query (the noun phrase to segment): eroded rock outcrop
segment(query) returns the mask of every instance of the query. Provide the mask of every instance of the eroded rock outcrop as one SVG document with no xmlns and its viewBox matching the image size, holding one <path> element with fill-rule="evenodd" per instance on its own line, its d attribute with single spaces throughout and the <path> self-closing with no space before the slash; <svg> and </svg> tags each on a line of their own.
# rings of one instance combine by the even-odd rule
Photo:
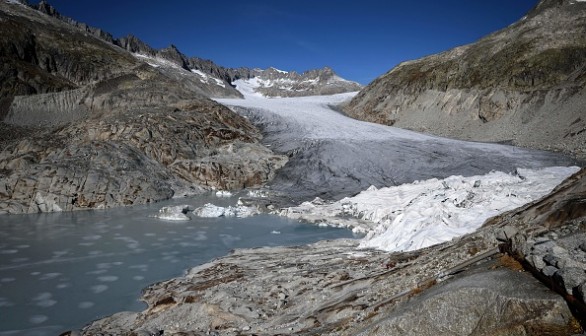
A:
<svg viewBox="0 0 586 336">
<path fill-rule="evenodd" d="M 54 9 L 43 2 L 37 10 L 20 3 L 0 1 L 0 28 L 4 33 L 0 39 L 0 57 L 4 70 L 0 95 L 3 119 L 0 140 L 0 213 L 22 213 L 60 211 L 138 204 L 166 199 L 174 195 L 197 192 L 207 188 L 233 189 L 262 184 L 272 178 L 276 170 L 286 162 L 286 158 L 275 155 L 259 143 L 260 133 L 245 119 L 205 97 L 205 87 L 194 74 L 192 80 L 183 80 L 175 66 L 160 69 L 116 46 L 56 16 Z M 180 55 L 176 49 L 167 52 Z"/>
<path fill-rule="evenodd" d="M 110 116 L 98 120 L 92 119 L 70 124 L 60 129 L 30 136 L 20 141 L 9 142 L 0 154 L 0 212 L 18 213 L 72 210 L 87 208 L 104 208 L 145 203 L 169 198 L 179 192 L 196 192 L 205 188 L 237 189 L 261 184 L 271 179 L 278 168 L 285 164 L 286 159 L 271 152 L 258 144 L 259 136 L 247 122 L 224 108 L 211 102 L 195 106 L 187 111 L 145 112 L 124 117 Z M 53 205 L 45 206 L 48 201 Z"/>
<path fill-rule="evenodd" d="M 361 119 L 460 139 L 495 142 L 505 142 L 528 147 L 562 151 L 584 158 L 586 154 L 586 120 L 583 109 L 586 99 L 584 88 L 586 77 L 586 20 L 586 3 L 569 0 L 557 1 L 542 1 L 525 17 L 516 23 L 475 43 L 413 61 L 404 62 L 371 83 L 345 108 L 349 115 Z"/>
<path fill-rule="evenodd" d="M 506 252 L 512 238 L 534 236 L 544 224 L 565 235 L 555 244 L 561 247 L 570 235 L 579 240 L 585 233 L 583 204 L 584 168 L 543 199 L 490 220 L 478 231 L 446 243 L 415 251 L 387 253 L 371 250 L 356 250 L 357 243 L 349 241 L 324 242 L 302 247 L 245 249 L 190 270 L 186 275 L 150 286 L 144 290 L 142 298 L 149 306 L 141 313 L 120 313 L 90 324 L 81 333 L 87 335 L 105 333 L 125 335 L 159 332 L 171 335 L 284 335 L 378 335 L 401 334 L 440 335 L 568 335 L 581 332 L 580 312 L 574 308 L 585 303 L 580 291 L 585 279 L 572 277 L 575 283 L 572 310 L 564 298 L 550 290 L 537 280 L 510 255 L 499 254 L 497 246 Z"/>
</svg>

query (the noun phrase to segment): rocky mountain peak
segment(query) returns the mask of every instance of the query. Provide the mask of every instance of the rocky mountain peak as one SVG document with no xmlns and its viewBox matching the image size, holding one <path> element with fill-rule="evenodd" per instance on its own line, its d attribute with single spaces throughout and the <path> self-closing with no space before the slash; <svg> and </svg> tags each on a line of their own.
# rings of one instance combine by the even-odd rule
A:
<svg viewBox="0 0 586 336">
<path fill-rule="evenodd" d="M 58 16 L 60 15 L 55 8 L 46 1 L 45 0 L 41 0 L 36 7 L 36 9 L 50 16 Z"/>
<path fill-rule="evenodd" d="M 158 51 L 157 55 L 167 60 L 172 62 L 185 69 L 189 70 L 188 59 L 175 45 L 172 44 L 167 47 Z"/>
<path fill-rule="evenodd" d="M 134 35 L 129 34 L 129 35 L 119 38 L 114 43 L 130 52 L 135 53 L 152 56 L 156 56 L 156 50 L 145 43 Z"/>
<path fill-rule="evenodd" d="M 340 77 L 329 67 L 325 67 L 321 69 L 315 69 L 306 71 L 301 74 L 295 71 L 285 71 L 270 67 L 264 70 L 260 69 L 239 69 L 236 74 L 236 78 L 241 80 L 241 85 L 252 86 L 253 90 L 266 96 L 275 97 L 285 97 L 319 95 L 326 95 L 360 90 L 363 87 L 358 83 L 346 80 Z"/>
</svg>

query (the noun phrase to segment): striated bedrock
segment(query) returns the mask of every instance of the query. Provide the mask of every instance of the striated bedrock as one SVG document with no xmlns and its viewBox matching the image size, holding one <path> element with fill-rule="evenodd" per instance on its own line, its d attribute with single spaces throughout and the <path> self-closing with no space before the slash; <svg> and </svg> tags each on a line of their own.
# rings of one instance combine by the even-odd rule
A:
<svg viewBox="0 0 586 336">
<path fill-rule="evenodd" d="M 273 178 L 276 170 L 286 163 L 286 158 L 276 155 L 258 143 L 260 135 L 247 121 L 218 104 L 208 102 L 191 106 L 184 110 L 148 110 L 120 116 L 115 115 L 72 123 L 52 130 L 40 129 L 19 139 L 4 142 L 0 154 L 0 213 L 23 213 L 74 210 L 88 208 L 106 208 L 123 205 L 139 204 L 168 198 L 181 192 L 195 192 L 210 188 L 235 189 L 259 185 Z M 26 127 L 19 132 L 27 132 Z"/>
<path fill-rule="evenodd" d="M 567 152 L 582 158 L 586 157 L 586 119 L 583 107 L 586 103 L 586 92 L 583 87 L 586 82 L 586 3 L 569 0 L 558 1 L 542 0 L 535 8 L 519 21 L 474 43 L 456 48 L 442 53 L 402 63 L 372 82 L 345 107 L 346 113 L 355 118 L 461 139 L 492 142 L 510 142 L 514 145 Z"/>
<path fill-rule="evenodd" d="M 586 256 L 583 238 L 586 233 L 585 194 L 586 169 L 582 169 L 545 197 L 520 208 L 490 219 L 479 230 L 448 242 L 415 251 L 388 253 L 369 249 L 357 250 L 358 242 L 346 240 L 324 242 L 298 247 L 271 247 L 237 250 L 232 254 L 192 269 L 183 276 L 151 285 L 143 291 L 142 300 L 149 306 L 142 312 L 122 312 L 91 323 L 80 332 L 85 335 L 139 335 L 143 334 L 188 335 L 385 335 L 393 334 L 442 335 L 570 335 L 582 332 L 584 310 L 586 275 L 583 266 Z M 547 270 L 557 268 L 551 277 L 553 285 L 539 281 L 532 276 L 534 263 Z"/>
<path fill-rule="evenodd" d="M 145 203 L 213 188 L 234 189 L 259 185 L 271 179 L 277 169 L 284 165 L 286 158 L 275 155 L 259 143 L 261 135 L 248 121 L 206 97 L 222 85 L 202 82 L 196 74 L 163 60 L 156 64 L 150 59 L 141 58 L 107 40 L 96 30 L 87 31 L 84 26 L 60 17 L 44 2 L 39 10 L 16 1 L 0 1 L 0 172 L 0 213 L 12 214 L 102 208 Z"/>
</svg>

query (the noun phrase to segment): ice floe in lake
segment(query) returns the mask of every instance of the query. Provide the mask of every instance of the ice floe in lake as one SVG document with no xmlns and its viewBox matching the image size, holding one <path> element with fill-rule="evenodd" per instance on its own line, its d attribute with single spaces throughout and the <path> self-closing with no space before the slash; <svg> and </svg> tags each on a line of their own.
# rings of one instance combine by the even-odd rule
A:
<svg viewBox="0 0 586 336">
<path fill-rule="evenodd" d="M 231 197 L 233 196 L 232 192 L 224 190 L 220 190 L 215 193 L 216 197 Z"/>
<path fill-rule="evenodd" d="M 92 308 L 95 304 L 95 303 L 87 301 L 86 301 L 78 303 L 78 308 L 81 309 L 87 309 Z"/>
<path fill-rule="evenodd" d="M 179 205 L 177 206 L 170 206 L 162 207 L 157 214 L 151 216 L 163 220 L 176 221 L 187 221 L 191 219 L 186 214 L 193 209 L 188 205 Z"/>
<path fill-rule="evenodd" d="M 114 282 L 118 280 L 119 278 L 116 276 L 101 276 L 97 278 L 97 279 L 102 282 Z"/>
<path fill-rule="evenodd" d="M 34 315 L 29 318 L 29 322 L 33 324 L 40 324 L 48 320 L 48 317 L 44 315 Z"/>
<path fill-rule="evenodd" d="M 368 233 L 359 246 L 363 248 L 374 248 L 390 251 L 413 250 L 444 242 L 474 231 L 482 225 L 486 219 L 533 201 L 547 194 L 567 177 L 579 170 L 579 167 L 552 167 L 535 170 L 518 169 L 516 174 L 493 172 L 483 175 L 466 177 L 454 176 L 443 179 L 433 179 L 385 188 L 370 188 L 353 197 L 348 197 L 336 202 L 325 202 L 319 199 L 281 210 L 280 215 L 324 225 L 351 227 L 356 231 Z"/>
<path fill-rule="evenodd" d="M 240 206 L 233 206 L 223 207 L 208 203 L 203 206 L 198 208 L 193 211 L 194 215 L 201 217 L 211 218 L 218 217 L 241 217 L 239 218 L 249 217 L 260 213 L 256 208 L 252 207 Z"/>
<path fill-rule="evenodd" d="M 264 198 L 268 197 L 267 193 L 263 191 L 259 190 L 249 190 L 247 194 L 248 197 L 257 198 Z"/>
<path fill-rule="evenodd" d="M 104 292 L 110 288 L 106 285 L 96 285 L 91 287 L 91 291 L 95 294 L 99 294 L 103 292 Z"/>
</svg>

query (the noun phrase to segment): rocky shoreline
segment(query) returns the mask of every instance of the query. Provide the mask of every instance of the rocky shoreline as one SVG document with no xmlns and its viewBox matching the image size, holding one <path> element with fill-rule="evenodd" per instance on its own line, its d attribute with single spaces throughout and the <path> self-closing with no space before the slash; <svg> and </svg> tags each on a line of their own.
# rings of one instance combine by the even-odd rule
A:
<svg viewBox="0 0 586 336">
<path fill-rule="evenodd" d="M 370 249 L 356 250 L 357 242 L 344 240 L 323 242 L 306 246 L 237 250 L 230 255 L 192 269 L 181 277 L 155 284 L 145 289 L 142 298 L 149 306 L 140 313 L 119 313 L 88 325 L 79 333 L 87 335 L 359 335 L 415 334 L 460 335 L 568 335 L 581 332 L 580 307 L 584 306 L 583 287 L 586 281 L 583 265 L 586 253 L 579 243 L 586 233 L 586 208 L 582 205 L 586 197 L 586 169 L 582 169 L 541 200 L 488 220 L 482 228 L 475 232 L 449 242 L 410 252 L 387 253 Z M 565 288 L 564 296 L 558 295 L 531 275 L 537 265 L 547 265 L 537 272 L 549 273 L 555 288 Z"/>
</svg>

